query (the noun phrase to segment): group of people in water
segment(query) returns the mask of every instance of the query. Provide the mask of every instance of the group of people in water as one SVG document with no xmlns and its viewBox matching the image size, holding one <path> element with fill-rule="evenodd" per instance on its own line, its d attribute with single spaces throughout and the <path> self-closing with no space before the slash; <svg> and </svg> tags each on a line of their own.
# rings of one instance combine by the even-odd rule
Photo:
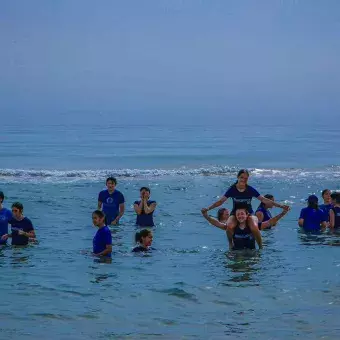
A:
<svg viewBox="0 0 340 340">
<path fill-rule="evenodd" d="M 275 226 L 290 210 L 289 206 L 275 201 L 273 195 L 268 194 L 263 196 L 254 188 L 248 184 L 249 172 L 245 169 L 238 171 L 237 180 L 220 199 L 208 207 L 201 209 L 202 216 L 212 225 L 226 231 L 230 249 L 234 250 L 249 249 L 255 249 L 255 243 L 262 249 L 261 230 L 269 229 Z M 93 225 L 98 228 L 93 240 L 93 255 L 99 257 L 111 257 L 112 251 L 112 236 L 109 226 L 118 225 L 125 211 L 125 199 L 123 194 L 116 189 L 117 181 L 113 176 L 106 179 L 106 189 L 100 192 L 98 198 L 98 207 L 92 214 Z M 322 193 L 324 203 L 318 206 L 318 196 L 310 195 L 307 200 L 307 206 L 301 210 L 298 225 L 306 232 L 313 233 L 322 231 L 329 227 L 332 231 L 340 228 L 340 192 L 335 192 L 325 189 Z M 18 202 L 12 204 L 12 211 L 3 207 L 4 194 L 0 191 L 0 245 L 6 245 L 8 239 L 12 238 L 12 245 L 26 246 L 30 240 L 35 240 L 35 232 L 32 222 L 23 215 L 23 205 Z M 157 202 L 150 199 L 150 189 L 143 186 L 140 190 L 140 199 L 134 202 L 134 210 L 136 214 L 136 226 L 143 228 L 134 235 L 136 244 L 132 252 L 147 252 L 152 250 L 153 235 L 151 229 L 154 225 L 153 214 L 157 206 Z M 217 218 L 208 215 L 209 211 L 220 206 L 228 200 L 229 197 L 234 205 L 231 211 L 225 208 L 218 209 Z M 283 209 L 278 215 L 272 216 L 269 209 L 275 207 Z M 256 211 L 252 209 L 252 198 L 258 199 L 260 203 Z M 11 233 L 8 232 L 8 224 L 11 224 Z"/>
</svg>

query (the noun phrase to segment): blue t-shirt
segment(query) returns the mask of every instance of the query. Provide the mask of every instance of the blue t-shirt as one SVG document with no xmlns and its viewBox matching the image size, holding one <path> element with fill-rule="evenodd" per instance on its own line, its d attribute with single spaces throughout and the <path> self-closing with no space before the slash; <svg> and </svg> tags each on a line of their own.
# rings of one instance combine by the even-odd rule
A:
<svg viewBox="0 0 340 340">
<path fill-rule="evenodd" d="M 2 208 L 0 211 L 0 245 L 2 244 L 6 244 L 6 241 L 1 240 L 1 238 L 3 235 L 8 234 L 8 222 L 12 219 L 12 215 L 11 211 L 5 208 Z"/>
<path fill-rule="evenodd" d="M 331 204 L 322 204 L 320 205 L 319 206 L 319 210 L 320 208 L 323 212 L 324 210 L 326 221 L 329 222 L 329 211 L 332 209 L 333 205 Z"/>
<path fill-rule="evenodd" d="M 107 245 L 112 245 L 112 237 L 110 229 L 106 226 L 103 227 L 98 229 L 93 239 L 93 252 L 94 254 L 98 254 L 105 250 Z M 105 256 L 111 257 L 111 253 Z"/>
<path fill-rule="evenodd" d="M 334 207 L 330 210 L 332 210 L 334 214 L 334 228 L 338 229 L 339 227 L 340 229 L 340 207 Z"/>
<path fill-rule="evenodd" d="M 143 209 L 142 212 L 139 216 L 137 213 L 136 224 L 137 225 L 141 227 L 150 227 L 154 226 L 153 215 L 153 213 L 154 211 L 148 214 L 145 213 Z M 149 200 L 148 202 L 147 200 L 147 205 L 149 206 L 152 204 L 156 203 L 156 201 Z M 133 203 L 139 205 L 141 201 L 136 201 Z"/>
<path fill-rule="evenodd" d="M 34 228 L 31 221 L 26 217 L 25 217 L 20 221 L 17 220 L 13 218 L 8 222 L 11 224 L 12 236 L 12 245 L 27 245 L 29 240 L 29 238 L 23 235 L 19 235 L 19 230 L 21 230 L 25 232 L 29 232 L 33 230 L 34 230 Z"/>
<path fill-rule="evenodd" d="M 251 202 L 253 197 L 257 197 L 256 198 L 260 196 L 260 194 L 257 190 L 252 187 L 248 185 L 247 186 L 244 192 L 240 192 L 237 188 L 235 184 L 234 184 L 227 190 L 224 196 L 228 198 L 232 198 L 233 202 L 233 208 L 231 214 L 233 214 L 234 215 L 239 206 L 245 207 L 243 206 L 246 205 L 248 209 L 248 211 L 251 215 L 253 212 L 253 208 L 252 210 Z"/>
<path fill-rule="evenodd" d="M 125 202 L 124 196 L 123 195 L 120 191 L 116 190 L 111 194 L 106 190 L 104 190 L 99 193 L 98 201 L 102 202 L 102 211 L 104 212 L 106 219 L 106 224 L 110 225 L 112 221 L 114 221 L 119 214 L 119 205 Z"/>
<path fill-rule="evenodd" d="M 262 222 L 265 222 L 271 219 L 272 217 L 271 212 L 267 209 L 261 206 L 255 211 L 258 212 L 262 212 L 263 216 L 263 218 Z"/>
<path fill-rule="evenodd" d="M 314 209 L 310 207 L 307 207 L 302 209 L 300 215 L 300 219 L 304 219 L 303 227 L 305 231 L 320 231 L 321 228 L 320 224 L 327 221 L 325 217 L 325 212 L 320 209 Z"/>
</svg>

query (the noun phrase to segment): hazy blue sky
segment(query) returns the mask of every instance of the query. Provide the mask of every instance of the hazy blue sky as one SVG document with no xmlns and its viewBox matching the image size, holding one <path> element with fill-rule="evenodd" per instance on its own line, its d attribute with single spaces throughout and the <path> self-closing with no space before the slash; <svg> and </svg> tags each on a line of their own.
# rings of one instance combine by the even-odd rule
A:
<svg viewBox="0 0 340 340">
<path fill-rule="evenodd" d="M 233 117 L 243 114 L 267 115 L 272 114 L 338 114 L 340 103 L 340 0 L 275 1 L 179 0 L 130 1 L 40 0 L 0 0 L 0 114 L 3 118 L 9 112 L 23 112 L 27 115 L 53 115 L 79 111 L 84 116 L 100 111 L 118 118 L 118 113 L 124 113 L 124 117 L 156 116 L 160 119 L 165 116 L 205 119 L 222 116 Z"/>
</svg>

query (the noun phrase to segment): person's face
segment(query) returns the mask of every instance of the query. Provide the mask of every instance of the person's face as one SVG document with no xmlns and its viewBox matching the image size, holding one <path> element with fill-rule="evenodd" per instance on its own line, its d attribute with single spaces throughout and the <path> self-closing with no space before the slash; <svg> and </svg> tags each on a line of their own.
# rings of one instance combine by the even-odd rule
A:
<svg viewBox="0 0 340 340">
<path fill-rule="evenodd" d="M 243 186 L 247 185 L 249 176 L 246 174 L 245 173 L 241 174 L 238 178 L 238 184 L 242 185 Z"/>
<path fill-rule="evenodd" d="M 246 221 L 248 216 L 248 215 L 245 209 L 239 209 L 237 210 L 236 211 L 236 218 L 239 223 L 242 223 Z"/>
<path fill-rule="evenodd" d="M 150 193 L 146 190 L 143 189 L 140 193 L 140 197 L 143 198 L 149 199 L 150 195 Z"/>
<path fill-rule="evenodd" d="M 104 220 L 104 219 L 99 217 L 98 215 L 94 214 L 92 216 L 93 225 L 98 227 L 99 226 L 103 224 Z"/>
<path fill-rule="evenodd" d="M 113 181 L 109 180 L 110 181 L 107 181 L 106 185 L 108 190 L 110 191 L 114 191 L 116 186 L 116 185 Z"/>
<path fill-rule="evenodd" d="M 152 233 L 149 234 L 149 235 L 143 238 L 142 239 L 142 243 L 144 247 L 150 247 L 152 245 L 153 237 Z"/>
<path fill-rule="evenodd" d="M 324 194 L 323 197 L 324 201 L 328 201 L 327 202 L 331 201 L 331 195 L 330 197 L 331 193 L 328 189 Z"/>
<path fill-rule="evenodd" d="M 14 217 L 14 218 L 18 219 L 22 217 L 22 211 L 15 207 L 12 208 L 12 213 Z"/>
<path fill-rule="evenodd" d="M 222 215 L 222 219 L 224 220 L 228 220 L 228 219 L 230 215 L 229 210 L 226 209 L 223 213 Z"/>
</svg>

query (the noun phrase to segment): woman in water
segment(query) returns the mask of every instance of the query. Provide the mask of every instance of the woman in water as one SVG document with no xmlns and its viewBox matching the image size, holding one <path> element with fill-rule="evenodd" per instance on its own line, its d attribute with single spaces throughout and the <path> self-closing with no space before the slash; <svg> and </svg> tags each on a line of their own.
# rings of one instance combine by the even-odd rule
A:
<svg viewBox="0 0 340 340">
<path fill-rule="evenodd" d="M 327 223 L 328 221 L 329 223 L 330 214 L 330 210 L 331 210 L 333 206 L 331 196 L 331 191 L 328 189 L 324 189 L 322 192 L 322 197 L 324 201 L 324 203 L 320 205 L 319 206 L 320 209 L 323 210 L 326 216 Z"/>
<path fill-rule="evenodd" d="M 318 207 L 318 197 L 314 195 L 310 195 L 307 200 L 308 206 L 302 209 L 300 215 L 298 222 L 298 225 L 302 228 L 307 232 L 318 232 L 325 229 L 327 226 L 327 219 L 324 212 Z"/>
<path fill-rule="evenodd" d="M 234 234 L 234 230 L 237 224 L 237 220 L 235 216 L 236 211 L 240 205 L 246 204 L 249 214 L 247 223 L 255 238 L 260 248 L 262 248 L 262 241 L 261 234 L 258 227 L 258 218 L 253 215 L 253 210 L 251 204 L 252 198 L 255 197 L 263 203 L 267 204 L 271 204 L 276 207 L 282 208 L 288 210 L 289 208 L 288 206 L 280 204 L 270 200 L 259 194 L 259 192 L 248 184 L 249 174 L 247 170 L 243 169 L 238 172 L 237 178 L 238 178 L 236 183 L 232 185 L 220 199 L 207 208 L 202 209 L 206 212 L 210 210 L 220 206 L 230 197 L 233 201 L 233 208 L 230 216 L 227 222 L 227 233 L 230 247 L 232 247 L 232 239 Z"/>
<path fill-rule="evenodd" d="M 330 225 L 330 227 L 332 230 L 340 228 L 340 193 L 336 193 L 334 196 L 334 205 L 331 209 L 329 213 Z"/>
<path fill-rule="evenodd" d="M 135 242 L 140 245 L 135 247 L 132 251 L 133 252 L 147 252 L 151 250 L 153 250 L 153 248 L 151 247 L 153 239 L 153 235 L 151 231 L 147 229 L 143 229 L 135 234 Z"/>
<path fill-rule="evenodd" d="M 3 235 L 1 239 L 5 242 L 8 238 L 12 238 L 12 245 L 20 246 L 24 246 L 28 244 L 29 239 L 35 239 L 35 233 L 34 228 L 31 221 L 26 217 L 24 217 L 23 212 L 23 206 L 20 202 L 16 202 L 12 204 L 12 212 L 13 218 L 9 222 L 11 225 L 11 233 Z"/>
<path fill-rule="evenodd" d="M 105 217 L 104 213 L 100 210 L 95 210 L 92 214 L 93 225 L 97 227 L 98 229 L 93 239 L 93 255 L 99 257 L 107 257 L 107 258 L 111 257 L 112 251 L 112 237 L 110 229 L 106 226 L 105 221 Z"/>
<path fill-rule="evenodd" d="M 154 201 L 150 200 L 150 189 L 146 187 L 142 187 L 140 190 L 140 196 L 141 200 L 139 201 L 135 201 L 134 204 L 134 209 L 137 215 L 136 224 L 137 226 L 144 227 L 150 227 L 154 226 L 153 215 L 155 209 L 157 204 L 156 201 Z"/>
</svg>

